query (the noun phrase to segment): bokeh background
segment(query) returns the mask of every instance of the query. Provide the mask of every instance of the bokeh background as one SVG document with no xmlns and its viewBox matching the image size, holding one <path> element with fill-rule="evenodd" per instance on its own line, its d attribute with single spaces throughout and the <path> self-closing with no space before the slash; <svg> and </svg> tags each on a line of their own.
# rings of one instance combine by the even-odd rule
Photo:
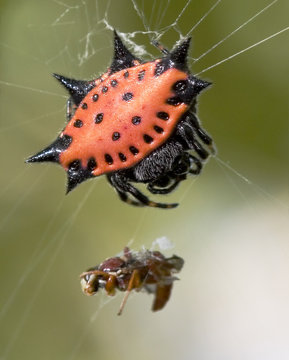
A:
<svg viewBox="0 0 289 360">
<path fill-rule="evenodd" d="M 116 28 L 126 39 L 131 49 L 143 51 L 145 60 L 158 56 L 158 50 L 150 44 L 156 36 L 168 48 L 194 28 L 190 62 L 194 74 L 288 27 L 288 4 L 283 0 L 278 1 L 211 52 L 193 65 L 194 60 L 269 4 L 266 0 L 223 1 L 199 0 L 187 1 L 91 0 L 5 1 L 0 1 L 0 144 L 1 148 L 0 211 L 1 250 L 0 343 L 0 360 L 29 359 L 112 359 L 249 360 L 289 359 L 289 305 L 288 183 L 288 31 L 283 33 L 203 73 L 202 78 L 213 82 L 213 86 L 200 96 L 198 112 L 204 127 L 212 134 L 218 149 L 218 157 L 210 159 L 199 178 L 186 180 L 175 193 L 161 200 L 181 202 L 176 210 L 137 209 L 120 202 L 104 178 L 87 182 L 65 197 L 65 173 L 60 167 L 49 165 L 26 165 L 23 160 L 51 142 L 64 125 L 67 94 L 50 75 L 54 72 L 80 79 L 90 79 L 104 72 L 112 57 L 112 28 Z M 167 306 L 159 313 L 151 313 L 152 296 L 142 293 L 131 296 L 122 317 L 115 316 L 123 294 L 109 300 L 104 293 L 90 299 L 81 293 L 78 276 L 84 270 L 120 252 L 127 243 L 134 249 L 151 248 L 154 240 L 164 236 L 175 246 L 163 251 L 167 255 L 174 253 L 185 258 L 185 265 Z M 203 22 L 198 21 L 214 6 Z"/>
</svg>

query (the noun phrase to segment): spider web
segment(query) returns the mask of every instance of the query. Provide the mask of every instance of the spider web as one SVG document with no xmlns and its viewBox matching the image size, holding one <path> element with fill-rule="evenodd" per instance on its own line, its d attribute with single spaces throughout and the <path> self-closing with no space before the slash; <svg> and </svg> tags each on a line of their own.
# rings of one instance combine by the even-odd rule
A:
<svg viewBox="0 0 289 360">
<path fill-rule="evenodd" d="M 281 0 L 269 1 L 262 0 L 235 2 L 227 0 L 184 1 L 96 0 L 39 2 L 31 0 L 17 6 L 11 2 L 1 5 L 1 47 L 0 104 L 1 118 L 0 133 L 2 150 L 1 203 L 1 277 L 0 318 L 1 325 L 0 360 L 35 358 L 50 359 L 133 358 L 137 358 L 224 359 L 287 359 L 289 354 L 288 343 L 288 249 L 288 197 L 287 190 L 288 146 L 287 80 L 286 76 L 288 27 L 285 2 Z M 151 59 L 160 55 L 151 42 L 158 41 L 168 48 L 187 36 L 193 36 L 190 63 L 192 72 L 215 85 L 199 97 L 198 114 L 205 129 L 212 134 L 218 148 L 218 154 L 207 163 L 201 176 L 189 179 L 163 201 L 180 202 L 179 208 L 171 211 L 158 211 L 154 209 L 136 209 L 121 203 L 102 177 L 86 183 L 64 198 L 64 173 L 55 166 L 26 166 L 23 159 L 52 141 L 64 123 L 66 94 L 49 74 L 55 72 L 78 79 L 90 79 L 104 72 L 111 59 L 112 47 L 112 32 L 114 28 L 134 53 L 144 59 Z M 181 281 L 175 283 L 172 298 L 164 310 L 156 314 L 150 312 L 152 297 L 145 294 L 131 297 L 121 318 L 115 316 L 122 297 L 109 298 L 104 294 L 88 299 L 80 291 L 78 276 L 84 270 L 119 252 L 126 244 L 135 250 L 157 246 L 154 240 L 166 236 L 176 247 L 164 251 L 167 255 L 173 252 L 185 258 L 185 266 L 180 275 Z"/>
</svg>

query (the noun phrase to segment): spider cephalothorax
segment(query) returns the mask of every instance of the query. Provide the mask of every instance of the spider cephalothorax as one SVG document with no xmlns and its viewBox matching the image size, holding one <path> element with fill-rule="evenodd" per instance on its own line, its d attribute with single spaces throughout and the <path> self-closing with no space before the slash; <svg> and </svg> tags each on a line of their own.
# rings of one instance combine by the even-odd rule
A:
<svg viewBox="0 0 289 360">
<path fill-rule="evenodd" d="M 114 40 L 114 57 L 111 65 L 103 76 L 91 81 L 82 81 L 70 79 L 59 75 L 53 74 L 71 94 L 67 104 L 67 125 L 54 142 L 43 150 L 27 160 L 29 162 L 42 162 L 49 161 L 59 163 L 68 173 L 68 192 L 86 179 L 105 174 L 121 199 L 133 205 L 144 205 L 165 208 L 173 208 L 178 204 L 166 204 L 153 202 L 130 183 L 146 183 L 149 191 L 154 194 L 168 194 L 182 181 L 186 179 L 187 174 L 199 174 L 203 163 L 213 148 L 212 139 L 201 127 L 196 115 L 196 96 L 210 84 L 190 74 L 187 64 L 187 54 L 191 38 L 186 39 L 171 51 L 161 48 L 164 56 L 153 61 L 143 63 L 128 51 L 115 31 Z"/>
<path fill-rule="evenodd" d="M 129 293 L 133 290 L 139 291 L 142 290 L 155 294 L 152 310 L 157 311 L 162 309 L 169 299 L 172 289 L 173 283 L 177 278 L 173 275 L 182 269 L 184 263 L 183 259 L 175 255 L 171 257 L 167 258 L 158 251 L 151 251 L 147 250 L 138 252 L 133 252 L 126 246 L 122 256 L 114 257 L 107 259 L 101 264 L 89 269 L 80 275 L 82 289 L 85 294 L 89 296 L 94 295 L 98 292 L 99 288 L 104 288 L 108 295 L 114 296 L 116 290 L 127 292 L 117 313 L 120 315 L 125 305 Z"/>
</svg>

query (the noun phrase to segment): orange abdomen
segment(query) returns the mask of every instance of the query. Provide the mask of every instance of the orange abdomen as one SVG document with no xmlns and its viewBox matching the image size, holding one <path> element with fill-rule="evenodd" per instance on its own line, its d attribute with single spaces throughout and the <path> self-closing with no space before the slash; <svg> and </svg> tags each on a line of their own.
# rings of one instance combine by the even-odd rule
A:
<svg viewBox="0 0 289 360">
<path fill-rule="evenodd" d="M 60 163 L 67 170 L 70 163 L 77 159 L 81 160 L 83 168 L 86 168 L 89 161 L 93 166 L 92 174 L 96 176 L 130 167 L 136 164 L 157 148 L 170 137 L 182 115 L 188 108 L 187 104 L 171 105 L 166 101 L 175 95 L 171 88 L 176 81 L 187 79 L 188 75 L 184 72 L 174 68 L 166 70 L 163 74 L 156 76 L 155 71 L 157 62 L 150 62 L 114 73 L 108 77 L 89 92 L 80 104 L 73 117 L 60 136 L 67 135 L 72 136 L 72 142 L 69 147 L 60 154 Z"/>
</svg>

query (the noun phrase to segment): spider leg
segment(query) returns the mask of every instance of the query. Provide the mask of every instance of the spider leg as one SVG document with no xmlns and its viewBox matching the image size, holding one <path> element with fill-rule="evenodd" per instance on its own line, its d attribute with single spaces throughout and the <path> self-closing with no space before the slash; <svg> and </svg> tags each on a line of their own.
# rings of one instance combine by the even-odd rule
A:
<svg viewBox="0 0 289 360">
<path fill-rule="evenodd" d="M 168 174 L 159 179 L 148 184 L 147 188 L 151 193 L 156 194 L 167 194 L 173 191 L 178 185 L 182 181 L 186 179 L 188 173 L 195 175 L 197 175 L 201 172 L 202 164 L 200 160 L 196 157 L 186 152 L 184 152 L 181 157 L 177 161 L 177 163 L 172 171 Z M 169 186 L 170 181 L 173 180 L 173 183 Z"/>
<path fill-rule="evenodd" d="M 188 117 L 187 115 L 186 121 L 189 122 L 194 129 L 201 140 L 208 146 L 212 153 L 213 154 L 215 154 L 216 150 L 214 146 L 212 138 L 206 132 L 200 125 L 200 123 L 197 117 L 192 112 L 188 112 Z"/>
<path fill-rule="evenodd" d="M 190 164 L 189 173 L 195 175 L 201 174 L 200 173 L 202 169 L 202 164 L 200 160 L 196 157 L 190 154 L 189 153 Z M 193 167 L 195 164 L 195 168 Z"/>
<path fill-rule="evenodd" d="M 130 199 L 126 193 L 126 192 L 120 190 L 119 188 L 115 187 L 112 181 L 110 176 L 107 176 L 107 178 L 109 182 L 116 190 L 117 194 L 118 194 L 120 199 L 130 205 L 141 207 L 145 205 L 144 204 L 138 201 L 133 201 L 135 200 Z"/>
<path fill-rule="evenodd" d="M 116 190 L 121 200 L 125 202 L 130 205 L 141 207 L 145 205 L 144 204 L 138 201 L 135 201 L 130 198 L 125 192 L 122 192 L 117 189 Z"/>
<path fill-rule="evenodd" d="M 184 140 L 187 145 L 189 149 L 193 149 L 204 161 L 209 155 L 209 154 L 202 146 L 196 138 L 195 136 L 193 127 L 188 124 L 189 123 L 183 122 L 179 124 L 177 128 L 177 134 Z"/>
<path fill-rule="evenodd" d="M 173 191 L 178 185 L 181 181 L 185 180 L 185 178 L 177 177 L 173 179 L 174 181 L 170 186 L 162 188 L 158 188 L 154 187 L 157 185 L 152 182 L 147 185 L 147 188 L 151 193 L 156 194 L 167 194 Z"/>
<path fill-rule="evenodd" d="M 188 173 L 196 175 L 200 174 L 202 167 L 202 162 L 196 157 L 192 155 L 187 152 L 184 152 L 181 158 L 176 165 L 175 169 L 174 170 L 175 175 L 188 174 Z"/>
<path fill-rule="evenodd" d="M 128 192 L 131 194 L 142 203 L 147 206 L 153 207 L 164 208 L 174 208 L 178 206 L 178 204 L 176 203 L 164 204 L 166 203 L 158 203 L 151 200 L 143 194 L 133 186 L 132 185 L 128 183 Z"/>
<path fill-rule="evenodd" d="M 152 201 L 151 200 L 132 185 L 126 181 L 123 177 L 116 173 L 115 173 L 111 175 L 109 175 L 111 180 L 109 180 L 113 187 L 118 191 L 119 195 L 122 193 L 121 198 L 122 200 L 126 201 L 125 195 L 127 194 L 125 193 L 129 193 L 136 199 L 144 206 L 156 207 L 161 208 L 173 208 L 179 205 L 175 203 L 169 204 L 159 203 Z"/>
</svg>

